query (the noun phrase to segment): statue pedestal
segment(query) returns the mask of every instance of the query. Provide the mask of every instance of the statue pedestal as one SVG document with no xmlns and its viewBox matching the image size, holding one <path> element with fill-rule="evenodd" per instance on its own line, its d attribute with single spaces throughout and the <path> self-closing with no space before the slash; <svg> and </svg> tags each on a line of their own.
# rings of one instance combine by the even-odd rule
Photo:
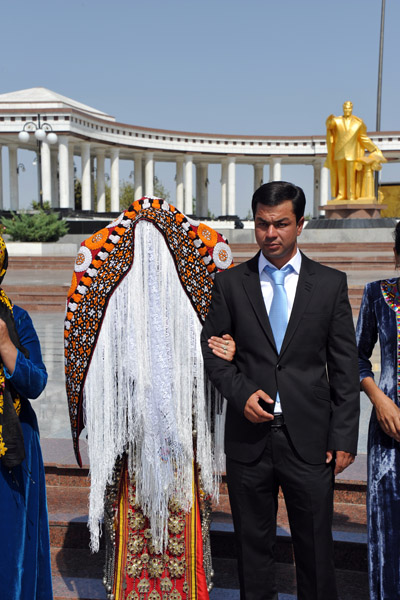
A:
<svg viewBox="0 0 400 600">
<path fill-rule="evenodd" d="M 318 208 L 325 211 L 325 217 L 328 219 L 354 219 L 367 218 L 374 219 L 381 218 L 381 211 L 386 209 L 387 205 L 374 202 L 364 202 L 362 200 L 336 203 L 332 202 Z"/>
</svg>

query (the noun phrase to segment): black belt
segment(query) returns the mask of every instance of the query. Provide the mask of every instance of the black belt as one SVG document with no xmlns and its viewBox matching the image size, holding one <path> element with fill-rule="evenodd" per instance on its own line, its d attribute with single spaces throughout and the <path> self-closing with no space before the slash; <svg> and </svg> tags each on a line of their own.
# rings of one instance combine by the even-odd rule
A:
<svg viewBox="0 0 400 600">
<path fill-rule="evenodd" d="M 283 427 L 285 424 L 285 422 L 283 414 L 276 414 L 275 413 L 274 418 L 271 422 L 271 428 L 273 428 L 275 429 Z"/>
</svg>

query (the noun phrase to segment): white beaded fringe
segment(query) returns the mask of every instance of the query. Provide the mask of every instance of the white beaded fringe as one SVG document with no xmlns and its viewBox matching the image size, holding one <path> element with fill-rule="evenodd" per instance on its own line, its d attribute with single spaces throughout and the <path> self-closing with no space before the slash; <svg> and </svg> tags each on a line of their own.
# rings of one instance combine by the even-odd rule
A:
<svg viewBox="0 0 400 600">
<path fill-rule="evenodd" d="M 114 292 L 107 307 L 84 387 L 84 398 L 91 482 L 89 506 L 89 523 L 92 551 L 99 550 L 100 523 L 103 516 L 106 485 L 110 483 L 116 458 L 128 451 L 130 473 L 135 472 L 137 497 L 145 515 L 149 517 L 154 545 L 157 552 L 165 550 L 167 538 L 168 502 L 174 497 L 186 512 L 191 509 L 194 448 L 192 431 L 196 429 L 196 460 L 200 468 L 204 491 L 215 499 L 218 495 L 218 476 L 224 467 L 223 449 L 224 405 L 220 396 L 206 379 L 200 345 L 201 323 L 183 288 L 170 252 L 162 235 L 153 224 L 143 220 L 136 225 L 134 262 L 131 269 Z"/>
</svg>

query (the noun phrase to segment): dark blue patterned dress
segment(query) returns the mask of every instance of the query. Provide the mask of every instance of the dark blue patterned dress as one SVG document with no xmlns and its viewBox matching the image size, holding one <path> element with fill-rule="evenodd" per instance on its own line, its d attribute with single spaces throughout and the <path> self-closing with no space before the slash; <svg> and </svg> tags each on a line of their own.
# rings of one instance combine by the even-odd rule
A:
<svg viewBox="0 0 400 600">
<path fill-rule="evenodd" d="M 16 328 L 21 343 L 29 352 L 29 360 L 19 350 L 14 371 L 11 376 L 5 368 L 6 376 L 20 396 L 21 400 L 20 420 L 24 438 L 25 458 L 21 465 L 13 468 L 11 475 L 0 462 L 0 600 L 52 600 L 53 596 L 52 590 L 48 517 L 45 484 L 45 476 L 40 446 L 37 420 L 28 398 L 37 398 L 47 383 L 47 373 L 42 359 L 39 341 L 31 320 L 27 312 L 14 304 L 13 310 Z"/>
<path fill-rule="evenodd" d="M 372 409 L 368 439 L 368 490 L 367 499 L 369 576 L 371 600 L 395 600 L 400 598 L 400 444 L 383 432 L 377 420 L 375 409 Z M 380 389 L 399 406 L 400 372 L 399 368 L 400 346 L 400 296 L 397 289 L 397 279 L 371 282 L 365 288 L 357 326 L 357 337 L 359 352 L 360 380 L 373 375 L 370 358 L 379 335 L 381 354 L 381 374 L 379 384 Z"/>
</svg>

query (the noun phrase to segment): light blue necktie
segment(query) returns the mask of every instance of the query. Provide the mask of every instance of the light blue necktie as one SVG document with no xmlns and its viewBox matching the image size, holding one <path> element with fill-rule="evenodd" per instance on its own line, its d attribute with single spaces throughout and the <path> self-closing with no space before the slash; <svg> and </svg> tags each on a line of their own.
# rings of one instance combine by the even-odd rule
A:
<svg viewBox="0 0 400 600">
<path fill-rule="evenodd" d="M 273 281 L 273 297 L 270 309 L 269 318 L 275 341 L 276 346 L 279 354 L 287 327 L 288 319 L 288 304 L 286 291 L 284 285 L 286 275 L 293 271 L 293 267 L 291 265 L 287 265 L 280 270 L 274 269 L 267 265 L 268 274 L 269 274 Z"/>
<path fill-rule="evenodd" d="M 284 285 L 286 275 L 293 271 L 292 265 L 287 265 L 280 270 L 271 268 L 268 264 L 265 269 L 272 279 L 273 283 L 273 297 L 269 314 L 269 319 L 273 333 L 276 347 L 279 354 L 287 327 L 288 319 L 288 303 L 286 291 Z M 282 412 L 279 395 L 277 391 L 276 402 L 274 412 L 278 414 Z"/>
</svg>

